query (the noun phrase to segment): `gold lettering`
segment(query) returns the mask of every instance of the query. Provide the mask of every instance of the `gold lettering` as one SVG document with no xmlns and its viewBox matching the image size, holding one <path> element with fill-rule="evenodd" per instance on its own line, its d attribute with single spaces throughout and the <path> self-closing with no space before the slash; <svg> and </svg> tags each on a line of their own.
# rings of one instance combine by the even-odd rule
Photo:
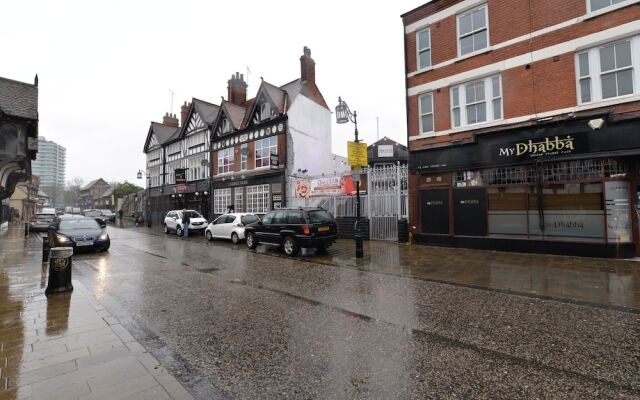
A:
<svg viewBox="0 0 640 400">
<path fill-rule="evenodd" d="M 516 146 L 516 155 L 519 156 L 528 152 L 528 148 L 527 144 L 523 143 L 517 143 Z"/>
</svg>

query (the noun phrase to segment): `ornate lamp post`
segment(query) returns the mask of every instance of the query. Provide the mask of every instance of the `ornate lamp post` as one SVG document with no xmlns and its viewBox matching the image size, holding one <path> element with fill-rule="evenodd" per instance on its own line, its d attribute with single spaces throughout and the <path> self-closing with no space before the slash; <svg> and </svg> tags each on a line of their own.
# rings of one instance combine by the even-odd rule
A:
<svg viewBox="0 0 640 400">
<path fill-rule="evenodd" d="M 152 221 L 151 222 L 150 207 L 150 176 L 140 169 L 137 173 L 137 179 L 142 179 L 142 175 L 144 174 L 146 175 L 147 185 L 147 192 L 145 204 L 145 218 L 147 227 L 151 227 Z"/>
<path fill-rule="evenodd" d="M 355 111 L 351 112 L 347 104 L 339 96 L 339 104 L 335 107 L 336 119 L 336 123 L 341 124 L 353 122 L 355 126 L 355 142 L 359 143 L 357 123 L 357 112 Z M 356 258 L 363 258 L 364 254 L 363 249 L 363 238 L 360 229 L 360 180 L 358 174 L 358 178 L 356 181 L 356 213 L 355 234 L 354 236 L 356 244 Z M 352 172 L 356 172 L 354 169 Z"/>
</svg>

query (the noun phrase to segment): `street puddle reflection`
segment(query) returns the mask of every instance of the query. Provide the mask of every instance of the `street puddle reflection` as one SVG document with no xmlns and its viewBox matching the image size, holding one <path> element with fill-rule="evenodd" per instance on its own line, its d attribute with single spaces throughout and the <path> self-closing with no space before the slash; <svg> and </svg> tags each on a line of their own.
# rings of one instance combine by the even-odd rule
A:
<svg viewBox="0 0 640 400">
<path fill-rule="evenodd" d="M 68 328 L 72 292 L 66 292 L 62 293 L 52 294 L 47 297 L 46 320 L 46 327 L 45 332 L 46 336 L 60 335 L 66 332 Z"/>
</svg>

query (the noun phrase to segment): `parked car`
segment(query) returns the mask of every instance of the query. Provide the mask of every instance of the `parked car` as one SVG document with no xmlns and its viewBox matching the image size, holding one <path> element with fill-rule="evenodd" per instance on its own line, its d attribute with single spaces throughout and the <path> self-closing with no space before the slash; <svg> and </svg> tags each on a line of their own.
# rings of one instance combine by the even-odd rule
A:
<svg viewBox="0 0 640 400">
<path fill-rule="evenodd" d="M 172 231 L 176 232 L 178 236 L 182 236 L 183 232 L 182 215 L 182 210 L 172 210 L 167 213 L 164 222 L 164 232 L 168 233 Z M 195 232 L 203 234 L 207 226 L 207 220 L 195 210 L 186 210 L 190 218 L 189 231 L 190 233 Z"/>
<path fill-rule="evenodd" d="M 56 218 L 50 226 L 48 232 L 49 242 L 52 247 L 73 247 L 74 251 L 83 249 L 90 250 L 107 251 L 110 246 L 110 239 L 108 233 L 100 226 L 96 220 L 90 217 L 78 216 L 70 216 L 64 215 Z"/>
<path fill-rule="evenodd" d="M 73 207 L 71 213 L 73 214 L 80 215 L 81 213 L 81 208 L 77 207 Z"/>
<path fill-rule="evenodd" d="M 85 209 L 87 210 L 83 210 L 83 215 L 86 217 L 94 218 L 101 226 L 106 225 L 108 219 L 104 217 L 101 211 L 102 210 L 90 209 Z"/>
<path fill-rule="evenodd" d="M 260 244 L 279 246 L 288 256 L 296 256 L 301 248 L 315 248 L 322 251 L 329 247 L 336 241 L 338 228 L 334 217 L 328 212 L 321 208 L 298 208 L 296 209 L 285 209 L 275 210 L 266 214 L 260 221 L 250 224 L 245 227 L 246 244 L 250 249 L 254 249 Z"/>
<path fill-rule="evenodd" d="M 34 232 L 39 231 L 47 231 L 51 223 L 52 223 L 56 216 L 55 211 L 54 213 L 48 212 L 39 212 L 34 215 L 31 220 L 29 224 L 29 229 Z"/>
<path fill-rule="evenodd" d="M 100 211 L 102 216 L 104 217 L 106 221 L 110 222 L 115 223 L 116 219 L 116 216 L 114 212 L 108 209 L 100 209 L 97 211 Z"/>
<path fill-rule="evenodd" d="M 259 221 L 259 217 L 254 214 L 248 213 L 231 213 L 229 214 L 225 214 L 217 218 L 206 227 L 205 234 L 207 240 L 213 240 L 214 238 L 231 239 L 234 245 L 245 238 L 245 225 Z"/>
</svg>

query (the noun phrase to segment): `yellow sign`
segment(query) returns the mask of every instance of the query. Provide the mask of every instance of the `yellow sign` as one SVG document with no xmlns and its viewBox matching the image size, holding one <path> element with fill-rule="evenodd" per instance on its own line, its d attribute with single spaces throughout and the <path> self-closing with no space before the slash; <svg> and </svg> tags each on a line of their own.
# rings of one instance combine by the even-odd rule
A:
<svg viewBox="0 0 640 400">
<path fill-rule="evenodd" d="M 348 141 L 348 161 L 351 166 L 357 169 L 368 165 L 367 152 L 367 144 L 363 142 L 357 142 Z"/>
</svg>

